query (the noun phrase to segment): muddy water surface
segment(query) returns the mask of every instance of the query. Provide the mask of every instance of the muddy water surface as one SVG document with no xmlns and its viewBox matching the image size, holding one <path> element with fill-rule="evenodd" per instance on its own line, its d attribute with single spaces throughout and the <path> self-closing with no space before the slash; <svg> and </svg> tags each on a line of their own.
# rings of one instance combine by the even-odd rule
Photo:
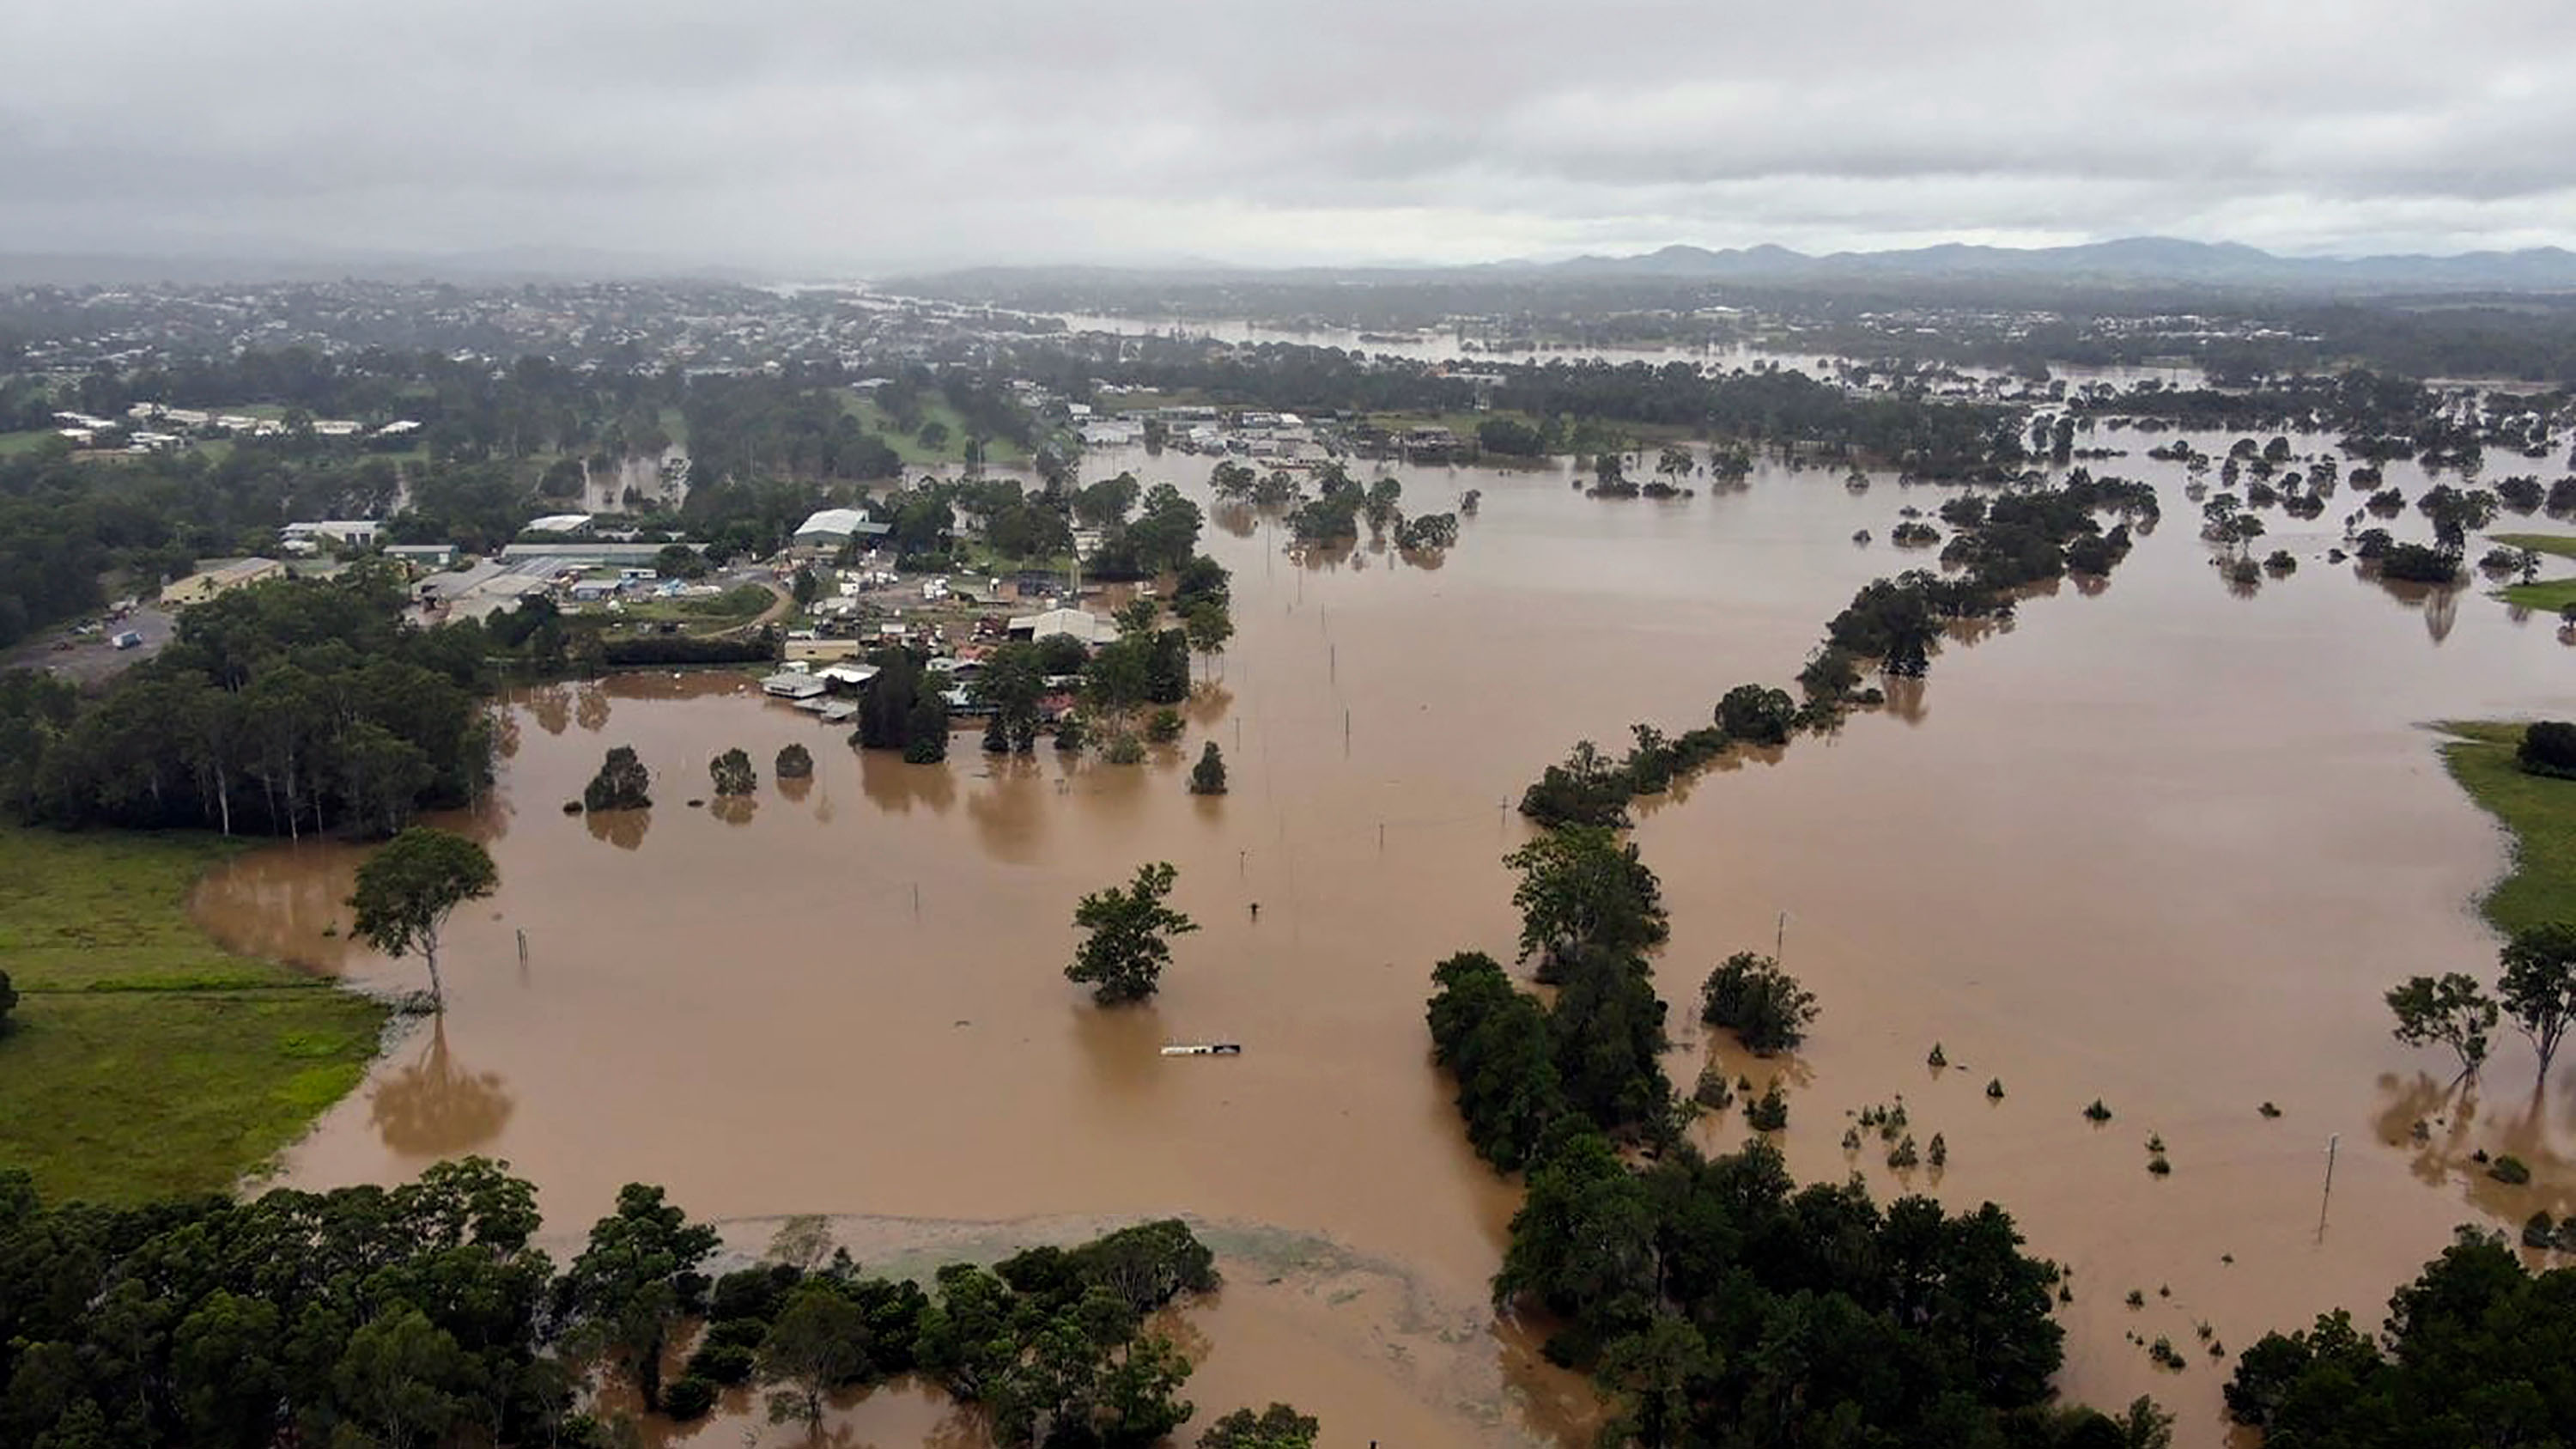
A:
<svg viewBox="0 0 2576 1449">
<path fill-rule="evenodd" d="M 1245 1281 L 1197 1318 L 1210 1352 L 1191 1394 L 1210 1413 L 1280 1395 L 1323 1415 L 1332 1444 L 1583 1439 L 1581 1395 L 1479 1307 L 1516 1194 L 1466 1152 L 1420 1025 L 1429 965 L 1469 946 L 1508 955 L 1514 929 L 1500 856 L 1524 835 L 1505 802 L 1578 736 L 1617 745 L 1632 720 L 1691 725 L 1731 683 L 1786 680 L 1854 587 L 1909 561 L 1849 538 L 1939 494 L 1766 469 L 1747 488 L 1667 503 L 1583 499 L 1560 471 L 1409 470 L 1406 505 L 1442 509 L 1472 485 L 1485 503 L 1437 569 L 1378 554 L 1300 565 L 1257 518 L 1209 527 L 1208 545 L 1235 573 L 1239 632 L 1176 747 L 1143 768 L 985 759 L 961 733 L 946 767 L 860 754 L 735 676 L 629 676 L 514 699 L 498 798 L 470 822 L 495 850 L 503 891 L 449 933 L 447 1021 L 406 1041 L 284 1164 L 298 1185 L 395 1180 L 456 1152 L 495 1154 L 537 1181 L 557 1222 L 587 1222 L 627 1179 L 656 1180 L 705 1218 L 821 1212 L 962 1221 L 1183 1212 L 1237 1230 L 1300 1235 L 1401 1275 L 1421 1314 L 1353 1312 L 1311 1283 Z M 2113 466 L 2165 486 L 2169 520 L 2104 588 L 2065 586 L 1983 640 L 1949 646 L 1927 684 L 1831 738 L 1712 771 L 1644 814 L 1639 839 L 1665 881 L 1676 932 L 1660 968 L 1686 1084 L 1711 1049 L 1691 1020 L 1696 984 L 1716 957 L 1776 936 L 1826 1012 L 1795 1063 L 1733 1063 L 1755 1079 L 1790 1073 L 1794 1168 L 2009 1207 L 2040 1251 L 2076 1266 L 2066 1389 L 2100 1403 L 2150 1391 L 2184 1414 L 2184 1443 L 2217 1442 L 2219 1372 L 2197 1353 L 2198 1321 L 2231 1350 L 2339 1302 L 2369 1317 L 2460 1220 L 2512 1222 L 2570 1192 L 2568 1094 L 2532 1097 L 2528 1056 L 2507 1049 L 2466 1103 L 2387 1037 L 2378 994 L 2400 975 L 2489 964 L 2494 946 L 2467 903 L 2504 860 L 2497 834 L 2442 775 L 2421 720 L 2576 708 L 2576 651 L 2479 594 L 2410 602 L 2323 560 L 2328 530 L 2273 520 L 2302 571 L 2242 597 L 2210 568 L 2175 471 L 2137 457 Z M 354 856 L 310 847 L 252 855 L 200 891 L 200 914 L 226 939 L 380 982 L 410 983 L 418 967 L 352 952 L 332 933 Z M 1158 858 L 1180 866 L 1175 903 L 1201 922 L 1150 1008 L 1101 1013 L 1062 979 L 1074 899 Z M 723 817 L 691 807 L 712 754 L 738 744 L 763 764 L 790 740 L 815 749 L 817 776 Z M 1879 1146 L 1845 1157 L 1846 1113 L 1903 1094 L 1918 1135 L 1945 1134 L 1949 1168 L 1896 1181 Z M 654 810 L 612 821 L 559 813 L 611 744 L 633 744 L 661 776 Z M 916 1442 L 914 1397 L 889 1392 L 850 1410 L 851 1442 Z M 1224 747 L 1234 793 L 1207 801 L 1182 788 L 1202 738 Z M 2470 1169 L 2475 1148 L 2517 1150 L 2544 1180 L 2509 1192 Z M 2128 1334 L 2171 1336 L 2195 1361 L 2179 1376 L 2154 1371 Z M 1222 1035 L 1246 1043 L 1239 1059 L 1162 1059 L 1160 1044 Z M 1201 461 L 1137 459 L 1144 476 L 1198 485 Z M 2342 1139 L 2326 1231 L 2316 1231 L 2326 1140 Z M 2148 1134 L 2165 1138 L 2175 1175 L 2146 1174 Z M 1739 1135 L 1731 1113 L 1701 1128 L 1713 1146 Z M 2098 1129 L 2077 1115 L 2097 1095 L 2117 1114 Z"/>
</svg>

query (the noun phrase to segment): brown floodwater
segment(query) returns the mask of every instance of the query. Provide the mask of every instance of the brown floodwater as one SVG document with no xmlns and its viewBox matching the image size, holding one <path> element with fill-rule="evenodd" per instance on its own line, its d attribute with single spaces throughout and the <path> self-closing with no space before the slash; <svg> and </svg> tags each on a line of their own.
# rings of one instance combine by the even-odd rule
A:
<svg viewBox="0 0 2576 1449">
<path fill-rule="evenodd" d="M 1430 965 L 1465 947 L 1508 955 L 1515 931 L 1501 855 L 1526 836 L 1508 802 L 1578 737 L 1622 748 L 1630 721 L 1694 725 L 1732 683 L 1786 681 L 1856 586 L 1929 558 L 1850 540 L 1944 494 L 1765 467 L 1748 486 L 1666 503 L 1585 499 L 1560 470 L 1407 469 L 1407 506 L 1438 510 L 1476 486 L 1484 506 L 1436 570 L 1373 551 L 1297 563 L 1259 519 L 1227 515 L 1206 542 L 1235 573 L 1238 632 L 1177 746 L 1139 767 L 987 760 L 961 732 L 944 767 L 862 753 L 734 675 L 631 675 L 513 697 L 496 796 L 467 822 L 495 851 L 503 888 L 450 927 L 445 1022 L 404 1039 L 281 1165 L 297 1186 L 392 1180 L 464 1151 L 500 1156 L 538 1183 L 558 1231 L 601 1213 L 625 1180 L 659 1181 L 695 1215 L 732 1221 L 808 1211 L 938 1223 L 1185 1213 L 1219 1231 L 1283 1233 L 1332 1245 L 1437 1311 L 1361 1310 L 1305 1278 L 1245 1281 L 1190 1317 L 1208 1352 L 1190 1395 L 1210 1414 L 1282 1396 L 1323 1417 L 1330 1445 L 1587 1441 L 1584 1394 L 1481 1305 L 1517 1192 L 1468 1153 L 1421 1025 Z M 1794 1062 L 1725 1061 L 1755 1080 L 1789 1077 L 1795 1170 L 2009 1208 L 2037 1251 L 2074 1266 L 2065 1391 L 2104 1404 L 2151 1392 L 2182 1415 L 2181 1443 L 2218 1443 L 2220 1369 L 2194 1336 L 2203 1321 L 2231 1352 L 2337 1304 L 2368 1320 L 2460 1221 L 2505 1227 L 2576 1192 L 2576 1101 L 2533 1091 L 2530 1055 L 2509 1038 L 2477 1088 L 2452 1092 L 2442 1061 L 2389 1040 L 2381 991 L 2413 972 L 2492 969 L 2494 943 L 2470 902 L 2505 863 L 2502 837 L 2442 773 L 2425 720 L 2576 711 L 2576 649 L 2478 592 L 2407 599 L 2324 559 L 2334 528 L 2271 518 L 2299 573 L 2231 590 L 2194 534 L 2180 470 L 2137 456 L 2106 466 L 2161 485 L 2169 514 L 2108 583 L 2032 597 L 2011 623 L 1947 645 L 1929 679 L 1827 739 L 1721 765 L 1643 812 L 1637 837 L 1664 881 L 1675 930 L 1659 966 L 1685 1086 L 1712 1050 L 1692 1007 L 1715 959 L 1778 938 L 1825 1013 Z M 201 887 L 198 913 L 226 941 L 389 985 L 419 979 L 334 935 L 355 852 L 314 844 L 255 852 Z M 1074 899 L 1156 859 L 1180 867 L 1174 903 L 1200 921 L 1150 1007 L 1101 1012 L 1063 978 Z M 1839 1146 L 1850 1113 L 1903 1096 L 1916 1136 L 1945 1135 L 1947 1169 L 1892 1174 L 1874 1137 L 1856 1160 Z M 560 813 L 614 744 L 632 744 L 659 774 L 655 809 L 613 820 Z M 946 1413 L 934 1394 L 889 1389 L 839 1416 L 846 1443 L 918 1443 Z M 763 766 L 749 809 L 694 809 L 711 755 L 739 744 Z M 1223 746 L 1233 793 L 1204 800 L 1183 788 L 1202 738 Z M 1093 459 L 1204 494 L 1205 459 Z M 767 763 L 790 740 L 814 748 L 815 779 L 782 791 Z M 1160 1044 L 1221 1036 L 1246 1044 L 1235 1059 L 1163 1059 Z M 2540 1177 L 2507 1190 L 2469 1158 L 2512 1150 Z M 2191 1367 L 2159 1372 L 2129 1335 L 2173 1338 Z M 1732 1112 L 1698 1129 L 1712 1147 L 1741 1135 Z M 2328 1139 L 2340 1138 L 2331 1204 L 2319 1220 Z M 2148 1175 L 2148 1136 L 2164 1138 L 2174 1174 Z"/>
</svg>

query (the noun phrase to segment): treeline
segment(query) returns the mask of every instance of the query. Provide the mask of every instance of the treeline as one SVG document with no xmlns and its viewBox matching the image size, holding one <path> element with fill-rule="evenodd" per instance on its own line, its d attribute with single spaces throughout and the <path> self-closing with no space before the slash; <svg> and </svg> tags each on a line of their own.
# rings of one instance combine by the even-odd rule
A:
<svg viewBox="0 0 2576 1449">
<path fill-rule="evenodd" d="M 1192 1366 L 1147 1320 L 1175 1300 L 1216 1287 L 1212 1255 L 1177 1219 L 1146 1223 L 1070 1249 L 1035 1248 L 988 1268 L 957 1263 L 938 1270 L 933 1288 L 863 1276 L 820 1219 L 789 1220 L 763 1263 L 711 1277 L 718 1238 L 651 1187 L 630 1184 L 562 1270 L 531 1241 L 539 1223 L 533 1188 L 485 1159 L 467 1157 L 398 1187 L 179 1199 L 123 1208 L 41 1202 L 22 1171 L 0 1172 L 0 1443 L 43 1449 L 264 1449 L 280 1443 L 605 1449 L 633 1430 L 595 1414 L 597 1372 L 627 1381 L 647 1410 L 698 1418 L 727 1385 L 761 1385 L 772 1420 L 819 1424 L 829 1394 L 917 1372 L 981 1411 L 1002 1445 L 1137 1446 L 1160 1440 L 1193 1412 L 1178 1393 Z M 688 1346 L 684 1375 L 665 1381 L 665 1357 Z"/>
<path fill-rule="evenodd" d="M 1783 746 L 1798 733 L 1831 730 L 1855 706 L 1879 703 L 1881 690 L 1862 686 L 1864 666 L 1896 678 L 1922 678 L 1946 628 L 1953 622 L 2010 616 L 2017 589 L 2076 573 L 2108 574 L 2133 546 L 2126 518 L 2152 523 L 2160 514 L 2152 486 L 2112 477 L 2096 478 L 2079 466 L 2060 486 L 2019 488 L 1991 496 L 1961 495 L 1942 506 L 1941 517 L 1955 528 L 1941 556 L 1958 574 L 1914 570 L 1866 584 L 1828 624 L 1825 638 L 1797 677 L 1803 703 L 1778 688 L 1746 683 L 1728 691 L 1713 713 L 1713 722 L 1672 735 L 1644 723 L 1632 727 L 1634 746 L 1615 758 L 1586 740 L 1525 790 L 1519 811 L 1542 825 L 1626 825 L 1628 803 L 1634 796 L 1662 792 L 1674 779 L 1737 744 Z M 2105 531 L 2096 515 L 2123 518 Z"/>
<path fill-rule="evenodd" d="M 1662 939 L 1661 897 L 1652 873 L 1605 829 L 1571 826 L 1515 852 L 1525 954 L 1542 954 L 1542 976 L 1559 984 L 1553 1005 L 1515 986 L 1498 962 L 1472 951 L 1439 964 L 1427 1016 L 1438 1062 L 1452 1075 L 1471 1143 L 1501 1170 L 1524 1170 L 1527 1187 L 1494 1288 L 1498 1305 L 1535 1305 L 1553 1318 L 1548 1356 L 1588 1371 L 1621 1405 L 1604 1443 L 1741 1445 L 1858 1442 L 1896 1446 L 2162 1447 L 2170 1420 L 2142 1399 L 2121 1418 L 2049 1406 L 2049 1379 L 2061 1362 L 2063 1330 L 2049 1318 L 2059 1270 L 2025 1255 L 2011 1219 L 1992 1203 L 1953 1217 L 1930 1199 L 1909 1196 L 1882 1210 L 1857 1182 L 1797 1188 L 1775 1147 L 1757 1137 L 1736 1154 L 1705 1158 L 1681 1134 L 1692 1108 L 1676 1103 L 1662 1069 L 1664 1011 L 1643 953 Z M 1649 1158 L 1633 1166 L 1621 1144 L 1642 1145 Z"/>
<path fill-rule="evenodd" d="M 2456 1242 L 2392 1297 L 2383 1333 L 2375 1339 L 2341 1309 L 2321 1316 L 2307 1332 L 2269 1334 L 2242 1355 L 2224 1396 L 2235 1421 L 2259 1429 L 2268 1449 L 2406 1449 L 2435 1445 L 2553 1446 L 2566 1445 L 2576 1412 L 2576 1268 L 2531 1272 L 2499 1235 L 2462 1227 Z"/>
<path fill-rule="evenodd" d="M 486 634 L 478 626 L 421 630 L 400 622 L 401 586 L 386 572 L 361 568 L 333 581 L 275 580 L 229 592 L 185 612 L 170 646 L 90 699 L 43 675 L 19 672 L 0 686 L 0 803 L 21 819 L 63 826 L 186 827 L 291 835 L 335 829 L 391 832 L 420 809 L 464 803 L 489 782 L 492 745 L 478 697 L 486 682 Z"/>
<path fill-rule="evenodd" d="M 1772 364 L 1708 376 L 1693 363 L 1487 362 L 1479 367 L 1504 378 L 1487 399 L 1444 366 L 1284 342 L 1217 348 L 1165 339 L 1121 338 L 1113 346 L 1076 339 L 1025 350 L 1018 362 L 1030 374 L 1058 382 L 1070 396 L 1092 397 L 1101 382 L 1202 397 L 1222 406 L 1291 409 L 1305 414 L 1466 413 L 1482 403 L 1537 418 L 1541 432 L 1569 438 L 1588 425 L 1663 426 L 1750 444 L 1801 444 L 1841 455 L 1876 459 L 1924 477 L 2001 480 L 2022 463 L 2017 410 L 2000 406 L 1863 394 Z"/>
</svg>

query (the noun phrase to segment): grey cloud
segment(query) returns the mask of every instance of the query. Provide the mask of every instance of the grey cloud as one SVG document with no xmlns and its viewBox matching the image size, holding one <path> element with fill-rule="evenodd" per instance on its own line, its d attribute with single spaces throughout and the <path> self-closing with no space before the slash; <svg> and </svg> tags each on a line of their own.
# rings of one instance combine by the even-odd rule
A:
<svg viewBox="0 0 2576 1449">
<path fill-rule="evenodd" d="M 455 0 L 400 6 L 325 0 L 104 0 L 13 21 L 17 47 L 61 62 L 22 68 L 0 102 L 0 244 L 20 251 L 281 244 L 401 253 L 572 244 L 681 260 L 849 271 L 885 263 L 1220 254 L 1248 261 L 1461 260 L 1688 242 L 1863 247 L 1946 239 L 2041 241 L 2166 232 L 2318 251 L 2575 242 L 2576 9 L 2553 0 L 2245 0 L 2087 5 L 1819 0 L 1798 4 L 1400 0 L 1217 4 L 1164 0 L 968 0 L 946 5 Z"/>
</svg>

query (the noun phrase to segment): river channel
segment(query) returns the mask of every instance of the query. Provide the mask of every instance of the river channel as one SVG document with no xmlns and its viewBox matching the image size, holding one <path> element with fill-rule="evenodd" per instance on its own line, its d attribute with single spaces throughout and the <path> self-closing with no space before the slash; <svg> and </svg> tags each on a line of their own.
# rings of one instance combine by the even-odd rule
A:
<svg viewBox="0 0 2576 1449">
<path fill-rule="evenodd" d="M 502 890 L 450 927 L 447 1020 L 403 1040 L 280 1167 L 294 1186 L 395 1181 L 446 1155 L 488 1153 L 536 1181 L 557 1232 L 575 1232 L 639 1178 L 705 1219 L 844 1213 L 863 1259 L 892 1261 L 975 1225 L 1189 1214 L 1225 1246 L 1233 1287 L 1189 1318 L 1206 1360 L 1187 1392 L 1207 1415 L 1283 1397 L 1322 1417 L 1332 1446 L 1588 1442 L 1586 1396 L 1484 1304 L 1517 1191 L 1468 1153 L 1422 1026 L 1431 964 L 1466 947 L 1508 957 L 1516 930 L 1501 856 L 1527 835 L 1508 802 L 1579 737 L 1623 748 L 1631 721 L 1691 726 L 1736 682 L 1785 683 L 1858 585 L 1930 558 L 1851 540 L 1945 494 L 1764 464 L 1746 486 L 1667 502 L 1587 499 L 1558 469 L 1404 469 L 1409 510 L 1484 500 L 1437 568 L 1370 551 L 1300 564 L 1260 519 L 1218 513 L 1204 543 L 1234 574 L 1238 635 L 1192 706 L 1189 738 L 1143 767 L 987 760 L 963 732 L 943 767 L 861 752 L 732 675 L 629 675 L 513 696 L 496 796 L 466 822 L 494 851 Z M 1732 759 L 1643 811 L 1637 834 L 1674 917 L 1658 970 L 1685 1088 L 1712 1051 L 1756 1083 L 1787 1074 L 1793 1170 L 2010 1209 L 2038 1252 L 2074 1266 L 2065 1391 L 2107 1406 L 2150 1392 L 2180 1414 L 2179 1443 L 2220 1443 L 2219 1365 L 2196 1351 L 2201 1322 L 2231 1351 L 2341 1304 L 2367 1322 L 2461 1221 L 2505 1226 L 2576 1195 L 2576 1100 L 2533 1093 L 2530 1056 L 2511 1038 L 2466 1098 L 2447 1091 L 2441 1061 L 2390 1041 L 2381 992 L 2409 973 L 2492 969 L 2494 943 L 2471 901 L 2504 866 L 2504 840 L 2441 771 L 2428 720 L 2576 711 L 2576 649 L 2477 590 L 2407 599 L 2323 557 L 2336 527 L 2271 519 L 2300 570 L 2242 593 L 2212 568 L 2177 466 L 2135 455 L 2093 467 L 2157 481 L 2167 518 L 2104 586 L 2063 585 L 1984 638 L 1947 644 L 1926 683 L 1774 758 Z M 417 971 L 345 944 L 348 850 L 304 845 L 256 852 L 200 888 L 198 915 L 226 941 L 374 983 L 410 985 Z M 1200 921 L 1151 1007 L 1102 1012 L 1063 979 L 1074 899 L 1156 859 L 1180 867 L 1174 903 Z M 1824 1013 L 1796 1060 L 1745 1060 L 1696 1026 L 1697 985 L 1718 957 L 1779 940 Z M 1899 1174 L 1840 1145 L 1851 1112 L 1903 1097 L 1917 1136 L 1946 1135 L 1947 1169 Z M 613 744 L 633 744 L 661 778 L 654 810 L 612 823 L 560 813 Z M 965 1438 L 932 1394 L 882 1391 L 835 1421 L 848 1444 Z M 691 809 L 711 755 L 742 745 L 765 776 L 747 815 Z M 1206 502 L 1204 458 L 1090 457 L 1086 477 L 1131 465 Z M 1223 746 L 1233 793 L 1197 799 L 1182 784 L 1204 738 Z M 2514 1150 L 2540 1178 L 2507 1190 L 2469 1163 L 2473 1149 Z M 790 740 L 814 749 L 816 777 L 782 786 L 767 761 Z M 1162 1043 L 1225 1036 L 1241 1058 L 1163 1059 Z M 2183 1345 L 2187 1370 L 2156 1370 L 2131 1335 Z M 1741 1139 L 1733 1111 L 1696 1129 L 1712 1149 Z M 2167 1142 L 2173 1175 L 2146 1172 L 2150 1133 Z M 2328 1139 L 2340 1139 L 2331 1204 L 2321 1202 Z M 739 1422 L 686 1441 L 738 1443 Z"/>
</svg>

